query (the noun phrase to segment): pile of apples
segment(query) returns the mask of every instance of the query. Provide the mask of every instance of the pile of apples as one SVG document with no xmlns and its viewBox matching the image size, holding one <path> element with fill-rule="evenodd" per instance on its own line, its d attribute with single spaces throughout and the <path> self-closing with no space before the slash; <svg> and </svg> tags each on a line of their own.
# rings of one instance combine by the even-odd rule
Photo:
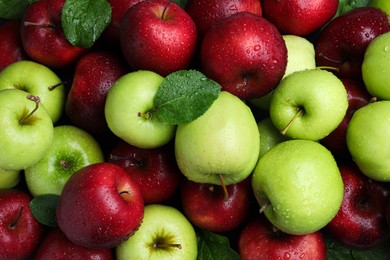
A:
<svg viewBox="0 0 390 260">
<path fill-rule="evenodd" d="M 0 259 L 331 259 L 339 254 L 352 259 L 356 256 L 390 257 L 390 184 L 390 6 L 386 0 L 358 1 L 362 6 L 348 5 L 348 1 L 330 0 L 303 1 L 241 0 L 50 0 L 20 1 L 0 5 Z"/>
</svg>

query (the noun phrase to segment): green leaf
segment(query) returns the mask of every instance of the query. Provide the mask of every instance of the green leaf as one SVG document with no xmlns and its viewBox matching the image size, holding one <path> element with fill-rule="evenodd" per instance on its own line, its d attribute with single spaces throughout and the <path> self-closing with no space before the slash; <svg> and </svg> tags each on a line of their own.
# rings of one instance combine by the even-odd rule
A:
<svg viewBox="0 0 390 260">
<path fill-rule="evenodd" d="M 58 195 L 50 194 L 47 194 L 43 195 L 37 196 L 32 199 L 29 204 L 31 211 L 36 220 L 42 224 L 51 227 L 55 227 L 57 226 L 56 217 L 56 209 L 59 197 Z"/>
<path fill-rule="evenodd" d="M 38 1 L 36 0 L 0 0 L 0 18 L 7 19 L 21 19 L 22 16 L 26 8 L 32 3 Z"/>
<path fill-rule="evenodd" d="M 240 258 L 239 254 L 231 248 L 228 238 L 224 236 L 220 235 L 204 230 L 200 230 L 197 232 L 198 244 L 198 255 L 197 260 L 218 260 L 222 259 L 227 260 L 239 260 Z"/>
<path fill-rule="evenodd" d="M 179 70 L 166 76 L 160 86 L 154 98 L 154 115 L 161 120 L 171 124 L 179 124 L 188 123 L 200 116 L 209 108 L 218 96 L 221 90 L 221 86 L 214 81 L 208 78 L 200 72 L 195 70 Z"/>
<path fill-rule="evenodd" d="M 370 0 L 340 0 L 339 3 L 338 10 L 336 16 L 342 15 L 343 14 L 353 9 L 366 6 L 369 4 Z"/>
<path fill-rule="evenodd" d="M 111 21 L 111 6 L 107 0 L 66 0 L 62 10 L 61 17 L 62 27 L 66 37 L 72 44 L 72 45 L 87 48 L 91 47 L 100 36 Z"/>
</svg>

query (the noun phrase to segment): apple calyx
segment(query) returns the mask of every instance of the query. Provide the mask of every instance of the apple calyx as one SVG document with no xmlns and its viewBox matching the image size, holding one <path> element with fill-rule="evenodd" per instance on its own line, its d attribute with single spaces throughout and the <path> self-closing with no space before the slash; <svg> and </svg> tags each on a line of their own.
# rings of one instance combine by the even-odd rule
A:
<svg viewBox="0 0 390 260">
<path fill-rule="evenodd" d="M 169 6 L 173 1 L 174 0 L 169 0 L 166 6 L 164 7 L 161 17 L 162 20 L 166 20 L 166 15 L 165 17 L 166 11 Z"/>
<path fill-rule="evenodd" d="M 17 216 L 16 215 L 16 219 L 9 224 L 8 227 L 13 230 L 16 229 L 16 226 L 20 218 L 21 218 L 24 207 L 25 206 L 21 205 Z"/>
<path fill-rule="evenodd" d="M 24 117 L 19 120 L 19 124 L 21 125 L 26 124 L 26 122 L 35 112 L 39 108 L 40 100 L 39 96 L 34 96 L 30 94 L 28 94 L 26 98 L 34 102 L 35 102 L 36 105 L 34 109 L 28 114 Z"/>
<path fill-rule="evenodd" d="M 59 161 L 61 162 L 60 163 L 61 167 L 65 169 L 65 170 L 69 170 L 71 168 L 72 164 L 70 162 L 63 159 Z"/>
<path fill-rule="evenodd" d="M 46 28 L 54 30 L 56 29 L 56 25 L 52 23 L 46 23 L 48 24 L 43 23 L 39 23 L 26 21 L 24 22 L 24 26 L 38 26 L 44 28 Z"/>
<path fill-rule="evenodd" d="M 289 122 L 280 132 L 282 135 L 285 135 L 287 131 L 292 124 L 299 116 L 303 115 L 304 111 L 305 110 L 301 107 L 299 107 L 297 108 L 297 112 L 294 116 Z"/>
<path fill-rule="evenodd" d="M 223 174 L 218 174 L 218 176 L 220 180 L 221 184 L 224 194 L 224 200 L 227 201 L 229 197 L 228 191 L 226 185 L 226 184 L 222 175 Z"/>
</svg>

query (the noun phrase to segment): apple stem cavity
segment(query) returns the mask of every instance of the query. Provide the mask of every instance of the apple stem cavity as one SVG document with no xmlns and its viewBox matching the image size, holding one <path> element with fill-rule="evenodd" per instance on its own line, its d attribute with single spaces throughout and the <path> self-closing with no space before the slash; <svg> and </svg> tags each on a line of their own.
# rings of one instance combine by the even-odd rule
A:
<svg viewBox="0 0 390 260">
<path fill-rule="evenodd" d="M 292 124 L 299 116 L 303 115 L 304 111 L 301 107 L 299 107 L 296 114 L 294 116 L 286 126 L 286 127 L 281 130 L 280 133 L 283 135 L 285 135 L 287 131 Z"/>
<path fill-rule="evenodd" d="M 138 112 L 138 117 L 143 117 L 145 119 L 149 119 L 147 120 L 152 119 L 152 113 L 148 111 L 149 112 L 142 113 L 144 112 Z"/>
<path fill-rule="evenodd" d="M 38 96 L 34 96 L 30 94 L 28 94 L 26 98 L 34 102 L 35 102 L 36 106 L 35 107 L 28 115 L 23 118 L 19 120 L 19 124 L 22 125 L 24 124 L 26 120 L 32 116 L 39 107 L 40 99 Z"/>
<path fill-rule="evenodd" d="M 229 198 L 229 196 L 227 188 L 224 180 L 222 174 L 218 174 L 221 184 L 224 194 L 224 199 L 226 202 Z"/>
<path fill-rule="evenodd" d="M 169 243 L 161 243 L 157 242 L 153 244 L 153 248 L 157 248 L 164 249 L 175 247 L 174 248 L 182 249 L 182 248 L 181 244 Z"/>
<path fill-rule="evenodd" d="M 173 1 L 174 0 L 170 0 L 164 8 L 161 16 L 161 19 L 164 20 L 167 18 L 165 16 L 166 12 L 166 11 L 169 6 Z"/>
<path fill-rule="evenodd" d="M 19 210 L 18 214 L 16 218 L 13 222 L 10 223 L 8 227 L 13 230 L 15 229 L 18 222 L 22 215 L 22 214 L 24 207 L 23 205 L 22 205 Z"/>
<path fill-rule="evenodd" d="M 67 162 L 69 161 L 64 160 L 60 160 L 60 164 L 63 168 L 67 170 L 71 168 L 71 163 Z"/>
<path fill-rule="evenodd" d="M 56 29 L 56 25 L 52 23 L 45 24 L 32 22 L 26 21 L 24 22 L 24 26 L 38 26 L 43 28 L 47 28 L 55 30 Z"/>
</svg>

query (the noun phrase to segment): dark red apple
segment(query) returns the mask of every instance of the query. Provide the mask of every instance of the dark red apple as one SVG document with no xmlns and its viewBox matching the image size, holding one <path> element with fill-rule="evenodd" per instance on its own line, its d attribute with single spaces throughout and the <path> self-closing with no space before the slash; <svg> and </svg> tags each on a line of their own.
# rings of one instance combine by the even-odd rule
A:
<svg viewBox="0 0 390 260">
<path fill-rule="evenodd" d="M 255 260 L 259 259 L 266 260 L 282 259 L 297 260 L 311 260 L 315 259 L 318 260 L 327 259 L 327 252 L 325 240 L 320 230 L 316 232 L 304 235 L 290 235 L 278 230 L 262 215 L 253 218 L 247 222 L 239 234 L 238 249 L 240 256 L 242 260 Z"/>
<path fill-rule="evenodd" d="M 125 169 L 128 174 L 137 182 L 141 190 L 145 204 L 156 203 L 161 203 L 171 198 L 178 188 L 180 180 L 182 175 L 176 163 L 173 146 L 169 144 L 157 148 L 147 149 L 138 148 L 123 141 L 119 140 L 110 151 L 108 162 L 114 163 Z"/>
<path fill-rule="evenodd" d="M 96 248 L 112 248 L 124 241 L 136 231 L 142 222 L 144 209 L 144 205 L 141 192 L 138 185 L 130 175 L 128 175 L 124 169 L 112 163 L 104 162 L 90 165 L 80 169 L 71 176 L 66 183 L 60 196 L 57 207 L 57 222 L 59 227 L 64 233 L 70 241 L 81 246 Z"/>
<path fill-rule="evenodd" d="M 318 38 L 315 44 L 315 48 L 316 62 L 317 66 L 328 66 L 335 69 L 330 70 L 341 77 L 348 77 L 361 78 L 361 66 L 364 56 L 365 51 L 369 43 L 378 36 L 389 31 L 390 31 L 390 23 L 387 14 L 378 8 L 370 7 L 360 7 L 343 14 L 330 21 L 319 34 Z"/>
<path fill-rule="evenodd" d="M 263 16 L 278 27 L 283 34 L 291 34 L 301 36 L 306 36 L 318 30 L 334 17 L 338 9 L 339 1 L 337 0 L 292 0 L 286 1 L 262 0 Z"/>
<path fill-rule="evenodd" d="M 22 60 L 27 58 L 22 45 L 20 34 L 20 20 L 6 20 L 0 24 L 0 36 L 1 34 L 0 43 L 1 48 L 0 51 L 0 71 L 8 65 L 16 61 Z"/>
<path fill-rule="evenodd" d="M 275 26 L 263 17 L 251 13 L 241 12 L 229 16 L 217 22 L 208 30 L 203 39 L 200 52 L 201 70 L 206 76 L 216 81 L 221 85 L 223 90 L 227 91 L 237 96 L 242 99 L 251 99 L 258 98 L 265 95 L 274 89 L 284 75 L 287 63 L 287 49 L 285 43 L 281 34 Z"/>
<path fill-rule="evenodd" d="M 389 187 L 384 183 L 371 180 L 362 173 L 352 161 L 341 163 L 339 166 L 344 185 L 344 196 L 341 207 L 335 217 L 324 227 L 324 231 L 335 240 L 349 247 L 360 249 L 366 249 L 371 248 L 388 238 L 390 234 L 386 219 L 386 207 L 389 197 Z"/>
<path fill-rule="evenodd" d="M 347 91 L 349 105 L 345 117 L 336 129 L 326 137 L 319 141 L 332 152 L 335 157 L 339 158 L 350 158 L 348 148 L 346 142 L 346 133 L 348 124 L 354 112 L 359 108 L 367 104 L 372 100 L 372 96 L 368 92 L 362 80 L 350 78 L 343 78 L 341 79 Z"/>
<path fill-rule="evenodd" d="M 185 9 L 194 21 L 197 27 L 198 31 L 199 39 L 202 39 L 207 30 L 217 21 L 230 15 L 235 13 L 242 12 L 247 12 L 262 16 L 262 9 L 261 4 L 259 0 L 188 0 Z"/>
<path fill-rule="evenodd" d="M 21 20 L 21 25 L 20 30 L 23 47 L 28 56 L 32 59 L 51 68 L 63 68 L 71 65 L 89 49 L 72 45 L 67 39 L 63 31 L 61 23 L 61 13 L 65 0 L 41 0 L 33 3 L 27 7 Z"/>
<path fill-rule="evenodd" d="M 38 247 L 44 235 L 44 228 L 34 217 L 30 209 L 29 204 L 32 199 L 31 195 L 23 190 L 15 189 L 6 189 L 4 190 L 0 190 L 0 259 L 26 259 L 32 255 Z"/>
<path fill-rule="evenodd" d="M 77 63 L 74 71 L 72 84 L 67 97 L 65 107 L 66 115 L 69 117 L 73 124 L 92 133 L 103 133 L 108 131 L 108 127 L 105 119 L 104 110 L 105 102 L 107 94 L 112 85 L 123 75 L 128 71 L 126 63 L 118 56 L 112 52 L 104 51 L 95 51 L 87 54 L 80 58 Z"/>
<path fill-rule="evenodd" d="M 222 186 L 202 183 L 197 183 L 184 178 L 183 179 L 180 186 L 180 190 L 182 206 L 182 210 L 189 220 L 197 227 L 214 232 L 228 232 L 233 230 L 243 223 L 248 217 L 253 196 L 250 179 L 250 177 L 239 183 L 226 186 L 228 196 L 226 197 Z"/>
<path fill-rule="evenodd" d="M 124 14 L 120 28 L 120 42 L 123 55 L 133 70 L 150 70 L 164 76 L 176 71 L 189 68 L 192 62 L 197 43 L 197 29 L 194 22 L 187 12 L 174 2 L 163 0 L 150 0 L 140 2 L 132 7 Z"/>
<path fill-rule="evenodd" d="M 91 248 L 83 247 L 72 242 L 68 239 L 62 231 L 58 227 L 54 227 L 48 231 L 38 249 L 34 257 L 35 260 L 66 260 L 70 259 L 75 260 L 93 260 L 97 259 L 102 260 L 108 260 L 115 259 L 114 254 L 111 248 Z"/>
</svg>

